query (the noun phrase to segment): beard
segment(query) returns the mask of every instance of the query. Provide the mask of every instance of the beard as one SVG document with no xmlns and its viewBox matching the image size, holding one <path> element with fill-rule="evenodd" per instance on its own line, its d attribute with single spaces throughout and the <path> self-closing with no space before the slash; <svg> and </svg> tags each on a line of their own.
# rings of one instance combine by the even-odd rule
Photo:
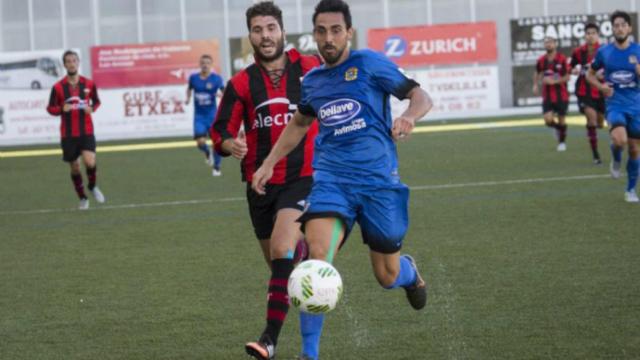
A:
<svg viewBox="0 0 640 360">
<path fill-rule="evenodd" d="M 554 53 L 552 52 L 556 49 L 548 49 L 547 47 L 546 52 L 548 54 Z"/>
<path fill-rule="evenodd" d="M 346 48 L 347 47 L 340 49 L 334 46 L 325 46 L 320 52 L 324 60 L 328 65 L 332 65 L 336 63 L 342 56 Z M 327 51 L 329 49 L 335 49 L 335 54 L 333 55 L 329 55 Z"/>
<path fill-rule="evenodd" d="M 252 43 L 253 50 L 255 55 L 259 61 L 266 62 L 268 63 L 277 59 L 284 53 L 284 37 L 283 37 L 275 41 L 276 50 L 273 55 L 264 55 L 261 51 L 260 45 L 256 46 Z"/>
<path fill-rule="evenodd" d="M 70 76 L 75 76 L 79 73 L 78 72 L 77 70 L 73 71 L 67 71 L 67 75 Z"/>
<path fill-rule="evenodd" d="M 627 34 L 628 35 L 620 36 L 614 35 L 614 37 L 617 43 L 619 44 L 623 44 L 628 39 L 629 35 Z"/>
</svg>

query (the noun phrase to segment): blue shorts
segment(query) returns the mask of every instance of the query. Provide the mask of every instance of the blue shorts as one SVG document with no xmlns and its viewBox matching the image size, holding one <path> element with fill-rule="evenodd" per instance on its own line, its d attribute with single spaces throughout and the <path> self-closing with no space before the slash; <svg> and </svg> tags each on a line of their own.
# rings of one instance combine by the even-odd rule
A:
<svg viewBox="0 0 640 360">
<path fill-rule="evenodd" d="M 216 114 L 211 115 L 209 114 L 197 114 L 197 112 L 194 116 L 194 125 L 193 130 L 194 134 L 194 138 L 207 137 L 209 133 L 210 128 L 212 125 Z"/>
<path fill-rule="evenodd" d="M 378 186 L 346 184 L 323 182 L 314 182 L 311 192 L 307 200 L 307 209 L 299 220 L 303 225 L 306 221 L 316 218 L 338 217 L 345 223 L 345 240 L 356 221 L 360 226 L 364 243 L 368 245 L 371 250 L 382 253 L 395 253 L 401 249 L 403 240 L 408 228 L 408 208 L 409 190 L 407 186 L 403 184 L 390 185 L 385 187 Z"/>
<path fill-rule="evenodd" d="M 627 110 L 620 110 L 615 108 L 607 108 L 606 119 L 610 125 L 610 129 L 612 130 L 617 127 L 625 127 L 627 131 L 627 135 L 631 138 L 640 139 L 640 113 L 631 112 Z"/>
</svg>

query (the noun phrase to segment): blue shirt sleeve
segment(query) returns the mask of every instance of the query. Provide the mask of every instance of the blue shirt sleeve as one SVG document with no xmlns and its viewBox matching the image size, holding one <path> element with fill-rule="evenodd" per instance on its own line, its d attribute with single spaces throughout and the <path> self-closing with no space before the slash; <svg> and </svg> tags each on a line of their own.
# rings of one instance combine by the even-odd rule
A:
<svg viewBox="0 0 640 360">
<path fill-rule="evenodd" d="M 310 101 L 309 92 L 310 94 L 309 87 L 310 89 L 309 72 L 303 79 L 301 86 L 301 99 L 297 107 L 298 111 L 302 114 L 307 116 L 318 117 L 315 111 L 311 105 Z"/>
<path fill-rule="evenodd" d="M 366 61 L 368 68 L 368 72 L 370 72 L 375 82 L 386 92 L 393 95 L 399 99 L 405 99 L 408 93 L 415 87 L 420 85 L 416 81 L 409 78 L 401 71 L 399 67 L 385 56 L 376 52 L 371 51 Z"/>
<path fill-rule="evenodd" d="M 604 47 L 600 47 L 597 52 L 595 57 L 590 66 L 595 71 L 597 71 L 604 67 L 603 55 L 603 51 Z"/>
<path fill-rule="evenodd" d="M 223 91 L 225 86 L 223 78 L 219 75 L 217 76 L 218 80 L 218 84 L 219 84 L 218 88 L 222 91 Z"/>
</svg>

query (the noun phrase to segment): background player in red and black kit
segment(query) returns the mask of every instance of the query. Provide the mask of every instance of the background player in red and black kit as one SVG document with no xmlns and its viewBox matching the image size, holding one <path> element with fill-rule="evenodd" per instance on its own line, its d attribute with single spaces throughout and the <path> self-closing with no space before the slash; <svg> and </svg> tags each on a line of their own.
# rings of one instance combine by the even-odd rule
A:
<svg viewBox="0 0 640 360">
<path fill-rule="evenodd" d="M 543 110 L 544 120 L 547 126 L 555 128 L 558 141 L 557 151 L 566 151 L 566 146 L 565 142 L 567 131 L 567 126 L 565 121 L 569 100 L 569 95 L 567 89 L 567 83 L 570 77 L 569 65 L 565 56 L 557 51 L 557 42 L 555 38 L 549 37 L 545 37 L 544 43 L 546 54 L 540 57 L 537 62 L 536 69 L 533 80 L 533 94 L 539 94 L 539 84 L 542 83 Z M 557 122 L 554 120 L 555 114 L 557 117 Z"/>
<path fill-rule="evenodd" d="M 63 161 L 70 163 L 71 176 L 76 192 L 80 200 L 79 209 L 86 210 L 89 206 L 89 201 L 85 193 L 80 167 L 79 157 L 82 156 L 88 180 L 88 188 L 98 203 L 105 202 L 105 197 L 96 185 L 96 144 L 91 114 L 100 106 L 97 89 L 93 81 L 78 74 L 79 62 L 78 54 L 70 50 L 63 53 L 63 63 L 68 75 L 55 84 L 52 89 L 47 110 L 51 115 L 61 116 L 60 130 L 61 134 L 61 145 L 63 152 Z"/>
<path fill-rule="evenodd" d="M 574 74 L 578 75 L 575 87 L 575 93 L 578 99 L 579 111 L 584 114 L 587 120 L 587 134 L 592 152 L 594 165 L 602 163 L 598 150 L 597 141 L 597 128 L 603 127 L 604 119 L 605 105 L 604 98 L 596 87 L 590 85 L 586 79 L 586 74 L 595 55 L 599 47 L 599 28 L 595 23 L 590 23 L 585 26 L 585 44 L 576 48 L 573 52 L 571 59 L 571 65 Z"/>
<path fill-rule="evenodd" d="M 297 148 L 276 165 L 274 175 L 266 188 L 266 196 L 257 195 L 251 188 L 252 176 L 268 155 L 297 108 L 301 95 L 301 78 L 311 69 L 320 64 L 320 58 L 315 56 L 302 56 L 294 49 L 284 52 L 284 35 L 281 9 L 271 2 L 260 2 L 249 8 L 246 13 L 250 41 L 253 47 L 256 61 L 231 79 L 226 86 L 211 133 L 216 151 L 224 156 L 231 155 L 241 160 L 242 178 L 247 184 L 247 197 L 252 224 L 265 258 L 271 269 L 271 276 L 268 289 L 267 326 L 258 341 L 247 343 L 245 347 L 248 354 L 259 359 L 270 359 L 274 357 L 278 337 L 289 307 L 287 288 L 288 278 L 293 269 L 293 256 L 295 244 L 303 237 L 297 220 L 301 215 L 312 184 L 312 170 L 313 142 L 318 130 L 316 123 Z"/>
</svg>

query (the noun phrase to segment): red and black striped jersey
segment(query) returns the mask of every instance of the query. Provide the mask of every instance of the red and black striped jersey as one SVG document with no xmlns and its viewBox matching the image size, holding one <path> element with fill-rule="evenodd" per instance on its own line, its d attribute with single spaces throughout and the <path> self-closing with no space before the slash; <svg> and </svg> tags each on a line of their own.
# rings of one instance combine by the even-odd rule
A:
<svg viewBox="0 0 640 360">
<path fill-rule="evenodd" d="M 599 99 L 601 95 L 598 89 L 590 84 L 586 79 L 586 73 L 590 67 L 590 65 L 594 58 L 600 45 L 597 42 L 590 51 L 588 44 L 578 47 L 573 51 L 571 59 L 571 67 L 575 68 L 580 65 L 580 73 L 576 81 L 575 88 L 575 94 L 581 97 L 588 96 L 594 99 Z"/>
<path fill-rule="evenodd" d="M 539 73 L 543 73 L 544 77 L 550 77 L 557 79 L 566 75 L 570 70 L 569 65 L 565 56 L 558 52 L 555 57 L 550 61 L 546 55 L 541 56 L 537 61 L 536 70 Z M 563 102 L 569 102 L 569 96 L 566 83 L 561 83 L 556 85 L 543 85 L 542 92 L 543 101 L 552 103 Z"/>
<path fill-rule="evenodd" d="M 79 76 L 78 84 L 73 85 L 69 84 L 67 76 L 55 84 L 52 89 L 47 110 L 51 115 L 57 116 L 61 116 L 60 132 L 62 138 L 74 137 L 78 137 L 86 135 L 93 135 L 94 132 L 92 118 L 91 114 L 85 110 L 90 106 L 94 112 L 99 108 L 100 102 L 95 84 L 91 79 Z M 67 112 L 62 111 L 65 104 L 71 105 L 71 110 Z"/>
<path fill-rule="evenodd" d="M 295 111 L 301 99 L 301 79 L 308 71 L 321 64 L 320 57 L 301 55 L 293 49 L 286 52 L 287 63 L 279 83 L 274 85 L 265 69 L 257 61 L 231 78 L 226 87 L 218 109 L 215 121 L 210 131 L 216 152 L 224 156 L 229 156 L 220 148 L 223 141 L 237 136 L 242 125 L 244 127 L 248 151 L 241 164 L 242 176 L 243 181 L 251 182 L 254 173 L 268 155 Z M 291 153 L 276 164 L 270 184 L 282 184 L 312 175 L 313 142 L 319 130 L 315 120 L 301 142 Z"/>
</svg>

